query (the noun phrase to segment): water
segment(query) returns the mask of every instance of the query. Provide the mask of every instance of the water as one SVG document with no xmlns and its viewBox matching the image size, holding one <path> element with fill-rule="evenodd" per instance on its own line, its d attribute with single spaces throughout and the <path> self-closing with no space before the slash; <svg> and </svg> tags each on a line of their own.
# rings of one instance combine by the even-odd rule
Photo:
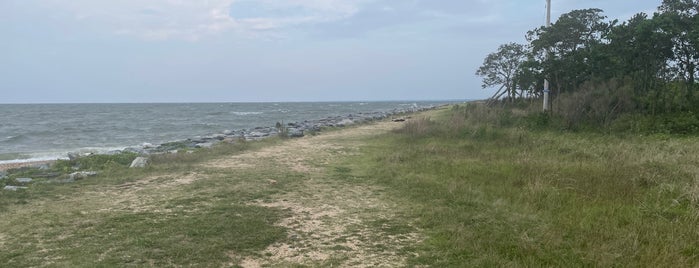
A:
<svg viewBox="0 0 699 268">
<path fill-rule="evenodd" d="M 222 132 L 226 130 L 248 129 L 260 126 L 272 126 L 277 122 L 289 122 L 319 119 L 331 116 L 336 116 L 366 112 L 388 112 L 408 106 L 426 106 L 446 103 L 448 102 L 342 102 L 340 103 L 216 103 L 176 104 L 8 104 L 0 105 L 0 164 L 7 163 L 57 159 L 66 157 L 68 152 L 104 152 L 147 143 L 156 144 Z"/>
</svg>

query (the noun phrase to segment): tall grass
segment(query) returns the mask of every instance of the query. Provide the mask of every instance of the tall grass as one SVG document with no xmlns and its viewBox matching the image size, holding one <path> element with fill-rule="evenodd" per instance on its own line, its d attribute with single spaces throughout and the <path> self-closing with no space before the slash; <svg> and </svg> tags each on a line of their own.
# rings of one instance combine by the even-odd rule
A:
<svg viewBox="0 0 699 268">
<path fill-rule="evenodd" d="M 512 122 L 527 113 L 470 104 L 410 122 L 392 135 L 374 141 L 354 163 L 368 182 L 387 186 L 407 207 L 430 237 L 422 246 L 423 253 L 411 262 L 439 267 L 508 266 L 542 266 L 565 267 L 573 266 L 690 267 L 699 265 L 699 153 L 699 142 L 690 137 L 616 136 L 594 133 L 576 133 L 545 130 L 532 131 Z"/>
</svg>

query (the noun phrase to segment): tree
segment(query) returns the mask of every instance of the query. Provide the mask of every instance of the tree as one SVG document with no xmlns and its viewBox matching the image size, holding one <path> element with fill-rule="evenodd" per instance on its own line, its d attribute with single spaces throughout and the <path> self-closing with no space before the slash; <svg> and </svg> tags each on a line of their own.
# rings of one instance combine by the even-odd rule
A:
<svg viewBox="0 0 699 268">
<path fill-rule="evenodd" d="M 673 57 L 670 63 L 674 64 L 680 76 L 679 78 L 686 82 L 686 98 L 691 102 L 693 98 L 693 92 L 695 89 L 697 71 L 699 64 L 699 23 L 699 1 L 695 0 L 663 0 L 658 13 L 656 13 L 654 19 L 658 22 L 663 33 L 667 34 L 671 37 L 673 48 Z"/>
<path fill-rule="evenodd" d="M 527 51 L 523 45 L 515 43 L 508 43 L 500 46 L 496 52 L 490 54 L 485 58 L 482 66 L 476 71 L 476 75 L 483 77 L 482 88 L 501 86 L 491 98 L 493 100 L 499 99 L 506 94 L 511 100 L 522 94 L 517 92 L 516 84 L 514 83 L 516 75 L 521 65 L 526 59 Z"/>
<path fill-rule="evenodd" d="M 616 22 L 607 23 L 603 21 L 607 17 L 602 15 L 602 9 L 585 9 L 581 10 L 574 10 L 561 16 L 558 20 L 549 27 L 541 27 L 528 32 L 527 39 L 531 42 L 532 52 L 540 59 L 543 75 L 548 78 L 554 88 L 559 92 L 566 90 L 573 90 L 596 75 L 605 73 L 602 68 L 607 66 L 605 57 L 598 48 L 603 46 L 608 42 L 605 38 Z"/>
</svg>

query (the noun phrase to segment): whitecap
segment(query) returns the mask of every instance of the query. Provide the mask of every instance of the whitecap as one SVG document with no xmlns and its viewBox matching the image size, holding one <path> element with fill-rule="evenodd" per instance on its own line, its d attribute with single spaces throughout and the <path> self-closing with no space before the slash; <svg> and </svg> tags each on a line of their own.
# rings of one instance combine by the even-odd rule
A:
<svg viewBox="0 0 699 268">
<path fill-rule="evenodd" d="M 263 114 L 263 112 L 245 112 L 233 111 L 229 113 L 231 113 L 231 114 L 243 116 L 248 115 L 256 115 Z"/>
</svg>

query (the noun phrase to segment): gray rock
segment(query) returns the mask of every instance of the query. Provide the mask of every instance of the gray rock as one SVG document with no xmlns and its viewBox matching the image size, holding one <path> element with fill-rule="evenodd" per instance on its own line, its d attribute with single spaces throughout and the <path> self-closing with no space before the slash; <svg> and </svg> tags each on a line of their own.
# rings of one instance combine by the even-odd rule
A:
<svg viewBox="0 0 699 268">
<path fill-rule="evenodd" d="M 68 157 L 70 161 L 76 160 L 76 159 L 80 157 L 80 154 L 75 152 L 71 152 L 67 154 Z"/>
<path fill-rule="evenodd" d="M 29 183 L 33 181 L 33 179 L 31 178 L 16 178 L 15 180 L 20 183 Z"/>
<path fill-rule="evenodd" d="M 197 148 L 209 148 L 213 147 L 214 143 L 210 142 L 207 142 L 203 143 L 199 143 L 194 146 Z"/>
<path fill-rule="evenodd" d="M 27 189 L 27 187 L 17 186 L 9 186 L 9 185 L 4 187 L 4 190 L 15 191 L 22 189 Z"/>
<path fill-rule="evenodd" d="M 76 172 L 69 174 L 69 178 L 68 179 L 69 181 L 73 181 L 82 179 L 93 176 L 97 175 L 99 173 L 92 171 L 79 171 L 81 172 Z"/>
<path fill-rule="evenodd" d="M 111 150 L 105 153 L 107 155 L 117 155 L 122 153 L 122 151 L 120 150 Z"/>
<path fill-rule="evenodd" d="M 130 166 L 130 168 L 144 168 L 148 163 L 149 159 L 146 157 L 137 157 L 137 158 L 133 160 Z"/>
<path fill-rule="evenodd" d="M 235 134 L 234 133 L 234 131 L 229 130 L 225 130 L 224 129 L 223 134 L 228 136 L 229 135 Z"/>
<path fill-rule="evenodd" d="M 289 128 L 288 131 L 288 137 L 296 138 L 303 137 L 304 135 L 304 131 L 296 128 Z"/>
<path fill-rule="evenodd" d="M 7 173 L 3 171 L 0 171 L 0 180 L 7 178 Z"/>
<path fill-rule="evenodd" d="M 141 148 L 132 147 L 128 147 L 123 150 L 125 152 L 127 152 L 139 154 L 145 154 L 148 152 L 145 149 Z"/>
<path fill-rule="evenodd" d="M 335 125 L 342 127 L 354 124 L 354 121 L 349 119 L 344 119 L 342 120 Z"/>
<path fill-rule="evenodd" d="M 247 135 L 246 136 L 257 138 L 258 137 L 265 137 L 269 135 L 268 133 L 265 133 L 257 131 L 252 131 L 254 132 L 251 132 Z"/>
<path fill-rule="evenodd" d="M 210 137 L 212 139 L 213 139 L 221 141 L 222 140 L 226 137 L 226 134 L 215 134 Z"/>
<path fill-rule="evenodd" d="M 142 143 L 141 146 L 142 148 L 147 149 L 155 148 L 158 147 L 150 143 Z"/>
</svg>

